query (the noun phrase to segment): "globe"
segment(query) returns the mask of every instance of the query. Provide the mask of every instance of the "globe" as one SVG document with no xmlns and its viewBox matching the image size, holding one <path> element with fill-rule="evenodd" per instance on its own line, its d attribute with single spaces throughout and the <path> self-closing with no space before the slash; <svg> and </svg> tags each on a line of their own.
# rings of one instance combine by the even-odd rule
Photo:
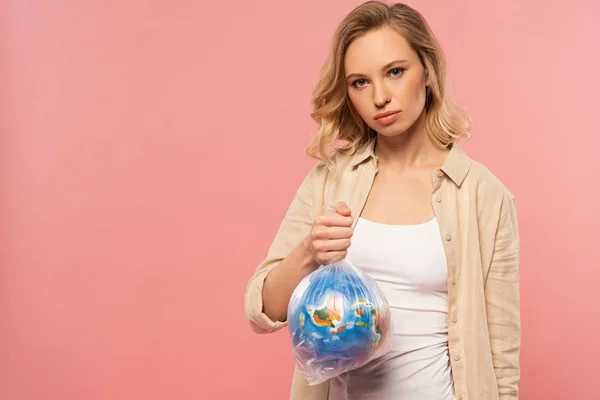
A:
<svg viewBox="0 0 600 400">
<path fill-rule="evenodd" d="M 316 384 L 347 371 L 360 367 L 380 355 L 387 349 L 386 345 L 390 334 L 390 313 L 387 301 L 376 283 L 365 273 L 352 265 L 349 261 L 344 259 L 337 263 L 320 267 L 301 281 L 292 294 L 288 308 L 288 328 L 291 338 L 293 355 L 299 369 L 310 384 Z"/>
</svg>

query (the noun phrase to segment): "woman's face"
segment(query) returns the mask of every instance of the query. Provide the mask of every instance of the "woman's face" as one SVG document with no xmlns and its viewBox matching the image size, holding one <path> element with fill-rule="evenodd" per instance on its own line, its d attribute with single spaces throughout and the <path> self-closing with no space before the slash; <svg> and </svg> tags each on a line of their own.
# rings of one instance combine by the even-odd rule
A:
<svg viewBox="0 0 600 400">
<path fill-rule="evenodd" d="M 423 112 L 426 98 L 425 88 L 429 83 L 426 72 L 417 54 L 400 34 L 389 28 L 382 28 L 365 34 L 355 40 L 348 46 L 344 62 L 349 98 L 364 121 L 379 134 L 387 136 L 395 136 L 404 132 L 411 127 Z M 383 115 L 390 112 L 393 114 L 387 116 Z"/>
</svg>

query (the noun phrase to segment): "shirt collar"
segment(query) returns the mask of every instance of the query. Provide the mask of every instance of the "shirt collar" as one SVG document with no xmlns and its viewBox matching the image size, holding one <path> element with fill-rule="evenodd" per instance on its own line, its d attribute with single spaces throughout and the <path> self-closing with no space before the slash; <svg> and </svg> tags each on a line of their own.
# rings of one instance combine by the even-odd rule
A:
<svg viewBox="0 0 600 400">
<path fill-rule="evenodd" d="M 472 164 L 472 161 L 463 149 L 457 143 L 453 143 L 445 162 L 441 168 L 441 169 L 456 185 L 460 187 L 465 179 Z M 350 165 L 352 167 L 356 166 L 369 159 L 375 160 L 375 155 L 374 150 L 375 140 L 370 140 L 368 143 L 360 147 L 351 158 Z"/>
</svg>

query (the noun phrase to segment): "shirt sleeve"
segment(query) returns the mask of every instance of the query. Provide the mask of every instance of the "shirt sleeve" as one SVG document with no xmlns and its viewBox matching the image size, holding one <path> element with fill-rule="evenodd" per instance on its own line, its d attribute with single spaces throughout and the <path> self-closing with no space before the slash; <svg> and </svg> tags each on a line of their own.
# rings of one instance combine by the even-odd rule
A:
<svg viewBox="0 0 600 400">
<path fill-rule="evenodd" d="M 263 301 L 262 292 L 265 279 L 268 273 L 280 263 L 303 238 L 309 234 L 312 228 L 314 218 L 313 213 L 313 206 L 315 194 L 314 180 L 318 165 L 311 169 L 299 187 L 278 229 L 265 258 L 258 266 L 246 286 L 245 301 L 245 317 L 253 331 L 257 333 L 270 333 L 278 331 L 287 325 L 287 321 L 272 321 L 263 311 Z"/>
<path fill-rule="evenodd" d="M 485 293 L 488 325 L 493 363 L 497 381 L 500 400 L 517 400 L 519 391 L 518 384 L 520 377 L 520 292 L 519 285 L 520 247 L 519 230 L 514 196 L 510 195 L 505 195 L 502 201 L 499 220 L 489 272 L 485 288 Z"/>
</svg>

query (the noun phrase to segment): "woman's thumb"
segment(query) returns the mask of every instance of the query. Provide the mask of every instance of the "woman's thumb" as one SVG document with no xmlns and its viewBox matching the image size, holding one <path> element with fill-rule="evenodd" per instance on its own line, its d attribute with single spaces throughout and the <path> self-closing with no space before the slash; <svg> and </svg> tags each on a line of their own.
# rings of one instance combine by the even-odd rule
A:
<svg viewBox="0 0 600 400">
<path fill-rule="evenodd" d="M 336 212 L 343 215 L 348 216 L 351 214 L 351 211 L 347 205 L 343 202 L 338 202 L 335 206 Z"/>
</svg>

